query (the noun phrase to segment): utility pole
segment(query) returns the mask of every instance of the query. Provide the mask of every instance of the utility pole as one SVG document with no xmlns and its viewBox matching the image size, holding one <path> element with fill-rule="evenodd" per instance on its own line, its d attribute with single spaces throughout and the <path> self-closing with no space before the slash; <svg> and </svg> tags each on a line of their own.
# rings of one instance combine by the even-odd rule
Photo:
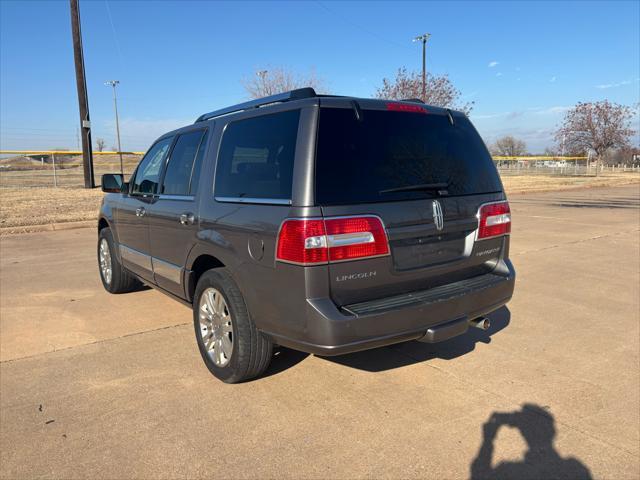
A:
<svg viewBox="0 0 640 480">
<path fill-rule="evenodd" d="M 85 188 L 92 188 L 95 186 L 92 154 L 91 133 L 91 128 L 85 74 L 79 9 L 78 0 L 70 0 L 70 6 L 72 33 L 74 52 L 74 57 L 79 108 L 83 158 L 84 184 Z"/>
<path fill-rule="evenodd" d="M 121 173 L 124 177 L 123 162 L 121 144 L 120 140 L 119 121 L 117 105 L 116 87 L 120 82 L 117 80 L 111 80 L 106 82 L 105 81 L 105 85 L 113 87 L 113 94 L 115 114 L 118 149 L 119 157 L 120 159 Z"/>
<path fill-rule="evenodd" d="M 425 34 L 418 36 L 413 39 L 413 42 L 422 42 L 422 100 L 426 102 L 426 44 L 431 35 L 432 34 L 426 33 Z"/>
</svg>

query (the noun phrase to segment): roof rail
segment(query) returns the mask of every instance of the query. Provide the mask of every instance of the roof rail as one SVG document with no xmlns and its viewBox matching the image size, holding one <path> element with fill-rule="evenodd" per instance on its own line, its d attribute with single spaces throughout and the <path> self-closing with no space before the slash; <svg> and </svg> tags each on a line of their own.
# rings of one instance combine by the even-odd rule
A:
<svg viewBox="0 0 640 480">
<path fill-rule="evenodd" d="M 196 123 L 198 122 L 205 121 L 220 116 L 253 108 L 258 108 L 270 104 L 283 102 L 300 99 L 316 97 L 317 95 L 314 89 L 310 87 L 306 87 L 282 93 L 261 98 L 249 101 L 204 114 L 197 118 Z"/>
<path fill-rule="evenodd" d="M 407 99 L 402 99 L 401 101 L 417 103 L 420 103 L 424 104 L 425 103 L 422 99 L 416 98 L 409 98 Z"/>
</svg>

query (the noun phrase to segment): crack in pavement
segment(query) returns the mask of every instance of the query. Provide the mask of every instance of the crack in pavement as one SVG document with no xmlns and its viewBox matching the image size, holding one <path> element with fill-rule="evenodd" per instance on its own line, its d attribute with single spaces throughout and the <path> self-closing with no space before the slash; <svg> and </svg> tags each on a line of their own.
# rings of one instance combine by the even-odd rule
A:
<svg viewBox="0 0 640 480">
<path fill-rule="evenodd" d="M 23 360 L 36 358 L 40 356 L 47 355 L 59 352 L 81 348 L 86 346 L 99 344 L 134 336 L 161 331 L 190 324 L 192 322 L 185 322 L 143 331 L 130 333 L 115 337 L 107 338 L 86 343 L 61 348 L 26 356 L 9 359 L 0 361 L 0 364 L 12 363 Z"/>
<path fill-rule="evenodd" d="M 564 246 L 588 242 L 593 240 L 597 240 L 610 237 L 623 235 L 640 232 L 640 228 L 636 229 L 612 233 L 608 234 L 598 235 L 592 237 L 570 241 L 552 245 L 542 247 L 538 249 L 526 250 L 519 252 L 511 252 L 511 256 L 521 255 L 543 251 L 561 247 Z"/>
</svg>

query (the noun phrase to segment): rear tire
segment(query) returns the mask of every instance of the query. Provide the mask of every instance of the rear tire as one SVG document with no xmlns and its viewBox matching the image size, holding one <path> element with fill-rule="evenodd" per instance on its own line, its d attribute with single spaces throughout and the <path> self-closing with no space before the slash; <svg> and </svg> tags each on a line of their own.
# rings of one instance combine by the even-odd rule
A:
<svg viewBox="0 0 640 480">
<path fill-rule="evenodd" d="M 273 343 L 258 331 L 250 317 L 242 294 L 226 270 L 220 268 L 207 271 L 200 278 L 196 287 L 193 304 L 194 326 L 198 348 L 206 366 L 215 377 L 227 383 L 237 383 L 260 376 L 267 369 L 272 357 Z"/>
<path fill-rule="evenodd" d="M 116 254 L 115 244 L 110 228 L 107 227 L 100 230 L 99 234 L 97 250 L 99 272 L 102 283 L 105 289 L 109 292 L 115 294 L 129 292 L 137 289 L 141 286 L 141 282 L 125 269 L 121 264 Z"/>
</svg>

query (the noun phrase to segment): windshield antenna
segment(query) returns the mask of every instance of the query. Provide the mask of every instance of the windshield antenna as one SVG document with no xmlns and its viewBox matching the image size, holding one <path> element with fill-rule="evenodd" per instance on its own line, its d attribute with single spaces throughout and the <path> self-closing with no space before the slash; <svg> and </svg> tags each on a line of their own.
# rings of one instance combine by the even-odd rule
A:
<svg viewBox="0 0 640 480">
<path fill-rule="evenodd" d="M 351 104 L 357 121 L 360 122 L 362 121 L 362 111 L 357 101 L 352 99 Z"/>
</svg>

